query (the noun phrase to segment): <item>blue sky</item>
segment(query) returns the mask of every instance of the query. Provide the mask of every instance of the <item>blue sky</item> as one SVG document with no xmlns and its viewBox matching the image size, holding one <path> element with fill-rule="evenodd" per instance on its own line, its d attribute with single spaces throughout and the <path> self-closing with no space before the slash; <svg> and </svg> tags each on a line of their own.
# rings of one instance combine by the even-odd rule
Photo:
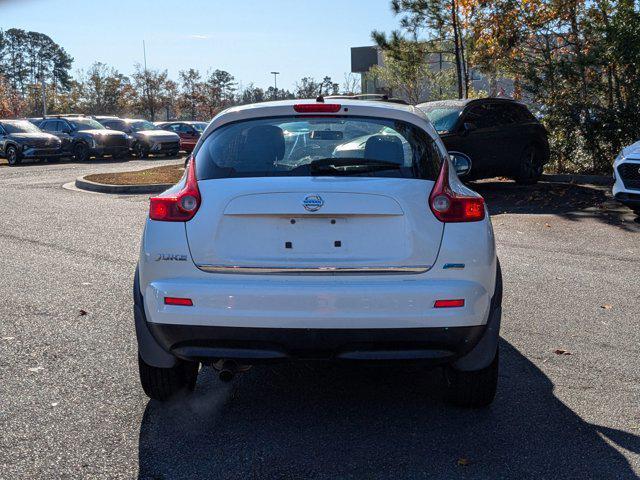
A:
<svg viewBox="0 0 640 480">
<path fill-rule="evenodd" d="M 0 0 L 0 29 L 15 27 L 44 33 L 63 46 L 74 59 L 74 69 L 85 69 L 96 60 L 113 66 L 123 73 L 130 74 L 136 61 L 142 63 L 142 40 L 146 42 L 148 67 L 168 69 L 170 77 L 177 79 L 178 71 L 192 67 L 204 71 L 215 68 L 227 70 L 245 86 L 251 82 L 261 87 L 273 85 L 273 78 L 269 71 L 280 71 L 278 87 L 293 88 L 295 82 L 304 76 L 320 77 L 328 75 L 341 84 L 350 67 L 350 47 L 371 44 L 370 34 L 372 29 L 388 31 L 397 28 L 399 20 L 391 13 L 389 0 L 208 0 L 169 1 L 161 0 Z"/>
</svg>

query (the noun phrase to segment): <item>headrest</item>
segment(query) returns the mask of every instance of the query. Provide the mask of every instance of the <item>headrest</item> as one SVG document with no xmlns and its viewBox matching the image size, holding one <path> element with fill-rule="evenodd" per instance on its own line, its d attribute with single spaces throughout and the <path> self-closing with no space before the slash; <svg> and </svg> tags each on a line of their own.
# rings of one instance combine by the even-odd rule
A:
<svg viewBox="0 0 640 480">
<path fill-rule="evenodd" d="M 369 159 L 395 163 L 400 165 L 404 164 L 404 152 L 401 140 L 397 136 L 387 135 L 374 135 L 367 140 L 365 145 L 364 158 Z"/>
<path fill-rule="evenodd" d="M 261 125 L 252 127 L 248 130 L 243 144 L 239 153 L 239 163 L 237 167 L 242 170 L 260 170 L 265 167 L 271 165 L 284 157 L 285 149 L 285 144 L 283 130 L 277 126 L 269 125 Z"/>
</svg>

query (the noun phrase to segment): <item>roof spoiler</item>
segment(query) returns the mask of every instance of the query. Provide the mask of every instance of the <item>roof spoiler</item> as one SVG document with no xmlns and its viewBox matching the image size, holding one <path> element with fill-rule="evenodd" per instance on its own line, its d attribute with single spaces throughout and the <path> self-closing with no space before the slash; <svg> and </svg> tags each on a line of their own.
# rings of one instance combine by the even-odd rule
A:
<svg viewBox="0 0 640 480">
<path fill-rule="evenodd" d="M 325 99 L 347 99 L 369 101 L 378 101 L 401 104 L 406 105 L 410 104 L 404 100 L 399 98 L 391 97 L 385 94 L 356 94 L 354 95 L 333 95 L 322 97 Z"/>
</svg>

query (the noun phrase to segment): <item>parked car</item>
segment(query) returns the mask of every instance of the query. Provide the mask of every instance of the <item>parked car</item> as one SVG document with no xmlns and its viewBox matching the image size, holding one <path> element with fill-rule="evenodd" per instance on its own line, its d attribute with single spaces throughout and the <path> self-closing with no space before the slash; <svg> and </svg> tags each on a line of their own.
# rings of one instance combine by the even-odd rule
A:
<svg viewBox="0 0 640 480">
<path fill-rule="evenodd" d="M 99 157 L 110 155 L 117 159 L 124 158 L 128 152 L 128 143 L 127 136 L 120 132 L 111 131 L 107 129 L 94 119 L 82 116 L 57 116 L 42 119 L 39 126 L 42 130 L 57 136 L 62 142 L 62 147 L 65 154 L 72 156 L 79 161 L 86 161 L 93 157 Z"/>
<path fill-rule="evenodd" d="M 146 158 L 149 154 L 158 155 L 177 156 L 180 144 L 180 137 L 175 133 L 161 128 L 146 120 L 140 119 L 122 119 L 111 117 L 96 117 L 107 129 L 123 132 L 127 135 L 130 148 L 138 158 Z"/>
<path fill-rule="evenodd" d="M 58 160 L 62 154 L 62 144 L 60 140 L 53 135 L 43 132 L 36 126 L 27 120 L 0 120 L 0 156 L 6 158 L 10 166 L 20 164 L 23 159 L 44 159 L 50 161 Z"/>
<path fill-rule="evenodd" d="M 640 141 L 623 149 L 615 160 L 613 165 L 614 183 L 612 192 L 615 199 L 632 209 L 636 214 L 640 216 Z"/>
<path fill-rule="evenodd" d="M 465 179 L 473 179 L 489 178 L 496 176 L 510 177 L 520 184 L 531 184 L 537 182 L 543 172 L 544 165 L 548 163 L 550 154 L 546 129 L 533 115 L 524 104 L 509 99 L 486 98 L 469 100 L 453 100 L 429 102 L 418 105 L 428 116 L 449 151 L 462 153 L 454 156 L 460 161 L 466 158 L 470 160 L 470 169 Z"/>
<path fill-rule="evenodd" d="M 208 125 L 206 122 L 186 121 L 176 121 L 172 122 L 162 122 L 158 124 L 159 127 L 173 132 L 179 135 L 180 139 L 180 150 L 190 153 L 195 147 L 198 140 Z"/>
<path fill-rule="evenodd" d="M 149 397 L 162 400 L 194 387 L 200 364 L 215 365 L 224 381 L 250 363 L 305 359 L 393 362 L 410 360 L 445 366 L 447 397 L 457 404 L 476 407 L 488 405 L 494 397 L 498 375 L 498 348 L 502 287 L 491 222 L 482 197 L 460 183 L 444 145 L 425 116 L 415 107 L 382 102 L 343 99 L 333 102 L 302 100 L 241 106 L 217 115 L 202 136 L 180 183 L 151 200 L 134 284 L 134 308 L 141 384 Z M 370 133 L 361 157 L 334 157 L 335 148 L 366 132 Z M 308 136 L 306 144 L 294 145 L 301 135 Z"/>
</svg>

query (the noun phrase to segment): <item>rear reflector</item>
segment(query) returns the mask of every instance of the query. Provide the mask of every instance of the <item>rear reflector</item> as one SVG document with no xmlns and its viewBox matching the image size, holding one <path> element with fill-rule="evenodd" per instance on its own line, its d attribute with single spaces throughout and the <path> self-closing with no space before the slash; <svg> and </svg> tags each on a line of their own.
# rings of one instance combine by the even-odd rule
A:
<svg viewBox="0 0 640 480">
<path fill-rule="evenodd" d="M 452 300 L 437 300 L 434 305 L 434 308 L 449 308 L 462 307 L 466 304 L 464 299 L 454 299 Z"/>
<path fill-rule="evenodd" d="M 311 103 L 313 104 L 294 104 L 294 110 L 299 113 L 334 113 L 339 112 L 341 108 L 340 104 Z"/>
<path fill-rule="evenodd" d="M 165 297 L 163 302 L 167 305 L 188 306 L 193 306 L 193 304 L 192 300 L 188 298 L 170 297 Z"/>
</svg>

